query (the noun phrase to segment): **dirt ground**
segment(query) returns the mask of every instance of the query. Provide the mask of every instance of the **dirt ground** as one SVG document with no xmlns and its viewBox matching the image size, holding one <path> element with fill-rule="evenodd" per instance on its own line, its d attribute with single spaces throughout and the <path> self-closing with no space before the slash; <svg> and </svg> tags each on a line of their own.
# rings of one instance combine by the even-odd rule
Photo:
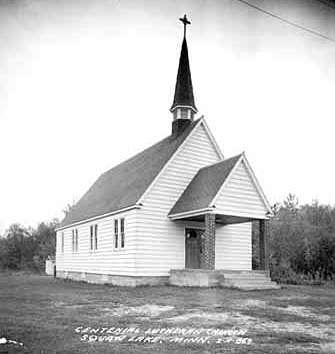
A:
<svg viewBox="0 0 335 354">
<path fill-rule="evenodd" d="M 161 287 L 124 288 L 71 282 L 44 276 L 0 274 L 0 353 L 167 353 L 335 353 L 335 287 L 327 286 L 286 286 L 281 290 L 243 292 L 238 290 Z"/>
</svg>

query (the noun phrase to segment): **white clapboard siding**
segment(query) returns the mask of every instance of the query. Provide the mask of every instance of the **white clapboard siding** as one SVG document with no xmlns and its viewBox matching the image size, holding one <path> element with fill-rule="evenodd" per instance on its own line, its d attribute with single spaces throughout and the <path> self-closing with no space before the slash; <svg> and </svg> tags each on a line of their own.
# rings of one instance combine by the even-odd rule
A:
<svg viewBox="0 0 335 354">
<path fill-rule="evenodd" d="M 234 224 L 217 227 L 216 233 L 215 256 L 215 268 L 218 269 L 241 270 L 252 270 L 252 242 L 251 223 L 241 223 L 239 224 Z"/>
<path fill-rule="evenodd" d="M 122 275 L 135 275 L 135 262 L 134 264 L 136 245 L 136 216 L 137 210 L 135 209 L 96 220 L 91 222 L 87 222 L 74 227 L 71 227 L 57 232 L 57 239 L 56 266 L 58 271 L 68 271 Z M 114 219 L 125 218 L 125 249 L 114 249 Z M 90 225 L 98 224 L 98 249 L 95 251 L 90 251 Z M 72 230 L 78 228 L 78 252 L 72 252 Z M 61 235 L 64 231 L 64 253 L 61 252 Z M 120 228 L 119 230 L 119 240 L 120 238 Z"/>
<path fill-rule="evenodd" d="M 185 244 L 184 227 L 192 227 L 192 223 L 185 223 L 170 221 L 167 216 L 169 212 L 182 193 L 199 169 L 207 165 L 219 161 L 220 157 L 202 124 L 196 128 L 196 129 L 182 148 L 170 162 L 167 167 L 151 188 L 145 197 L 142 202 L 143 206 L 138 211 L 138 244 L 135 262 L 138 275 L 145 276 L 167 276 L 171 268 L 185 268 Z"/>
<path fill-rule="evenodd" d="M 215 211 L 219 214 L 232 215 L 244 217 L 261 218 L 266 217 L 267 209 L 243 161 L 242 160 L 236 169 L 235 169 L 224 187 L 215 203 L 216 208 Z"/>
</svg>

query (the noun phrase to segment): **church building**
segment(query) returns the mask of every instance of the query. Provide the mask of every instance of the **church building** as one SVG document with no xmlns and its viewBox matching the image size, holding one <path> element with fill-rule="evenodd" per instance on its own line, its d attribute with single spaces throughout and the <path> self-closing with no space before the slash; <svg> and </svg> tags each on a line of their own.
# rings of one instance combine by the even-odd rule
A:
<svg viewBox="0 0 335 354">
<path fill-rule="evenodd" d="M 279 287 L 270 280 L 267 247 L 269 218 L 272 214 L 270 206 L 244 153 L 226 159 L 203 117 L 197 118 L 197 110 L 194 99 L 186 36 L 186 25 L 190 23 L 185 16 L 179 20 L 185 24 L 174 97 L 171 109 L 172 129 L 166 138 L 102 174 L 60 223 L 57 229 L 56 264 L 57 277 L 97 283 L 108 283 L 128 286 L 166 284 L 185 286 L 222 286 L 246 289 L 271 289 Z M 260 269 L 252 270 L 252 221 L 259 226 L 259 251 Z"/>
</svg>

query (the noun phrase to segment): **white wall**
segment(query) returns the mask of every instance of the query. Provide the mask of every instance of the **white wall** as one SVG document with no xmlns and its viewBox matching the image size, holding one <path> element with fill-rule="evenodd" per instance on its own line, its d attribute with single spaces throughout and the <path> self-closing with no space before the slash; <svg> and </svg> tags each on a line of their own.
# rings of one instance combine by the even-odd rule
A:
<svg viewBox="0 0 335 354">
<path fill-rule="evenodd" d="M 215 204 L 216 208 L 216 213 L 228 215 L 233 215 L 245 217 L 260 218 L 266 218 L 267 209 L 262 200 L 249 174 L 243 161 L 242 161 L 233 173 Z"/>
<path fill-rule="evenodd" d="M 138 212 L 138 246 L 135 261 L 138 275 L 168 275 L 171 268 L 185 268 L 185 245 L 184 228 L 193 224 L 170 221 L 167 216 L 170 210 L 178 199 L 198 170 L 206 165 L 214 163 L 221 159 L 210 139 L 202 124 L 193 131 L 193 134 L 174 158 L 143 200 L 143 206 Z"/>
<path fill-rule="evenodd" d="M 64 230 L 57 231 L 56 260 L 56 266 L 58 271 L 71 271 L 121 275 L 135 275 L 135 266 L 134 257 L 136 245 L 136 217 L 137 209 L 117 214 L 90 222 L 87 222 L 77 226 L 68 228 Z M 114 219 L 125 218 L 125 249 L 114 249 Z M 90 225 L 98 224 L 98 249 L 95 251 L 90 251 Z M 72 229 L 78 228 L 78 252 L 72 252 Z M 61 235 L 64 231 L 64 253 L 61 252 Z M 120 229 L 119 231 L 119 239 L 120 237 Z"/>
<path fill-rule="evenodd" d="M 244 223 L 221 226 L 217 226 L 216 232 L 215 259 L 215 268 L 218 269 L 241 270 L 252 270 L 252 238 L 251 227 L 252 225 L 249 221 L 248 223 Z"/>
</svg>

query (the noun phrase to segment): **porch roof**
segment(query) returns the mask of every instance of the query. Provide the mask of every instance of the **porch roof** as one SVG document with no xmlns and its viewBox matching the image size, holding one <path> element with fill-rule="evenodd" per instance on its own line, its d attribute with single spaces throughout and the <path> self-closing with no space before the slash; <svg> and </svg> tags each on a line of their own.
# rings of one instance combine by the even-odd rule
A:
<svg viewBox="0 0 335 354">
<path fill-rule="evenodd" d="M 241 154 L 212 165 L 201 168 L 192 180 L 176 203 L 170 211 L 168 216 L 199 210 L 207 209 L 211 207 L 210 203 L 213 201 L 219 190 L 242 155 Z"/>
</svg>

